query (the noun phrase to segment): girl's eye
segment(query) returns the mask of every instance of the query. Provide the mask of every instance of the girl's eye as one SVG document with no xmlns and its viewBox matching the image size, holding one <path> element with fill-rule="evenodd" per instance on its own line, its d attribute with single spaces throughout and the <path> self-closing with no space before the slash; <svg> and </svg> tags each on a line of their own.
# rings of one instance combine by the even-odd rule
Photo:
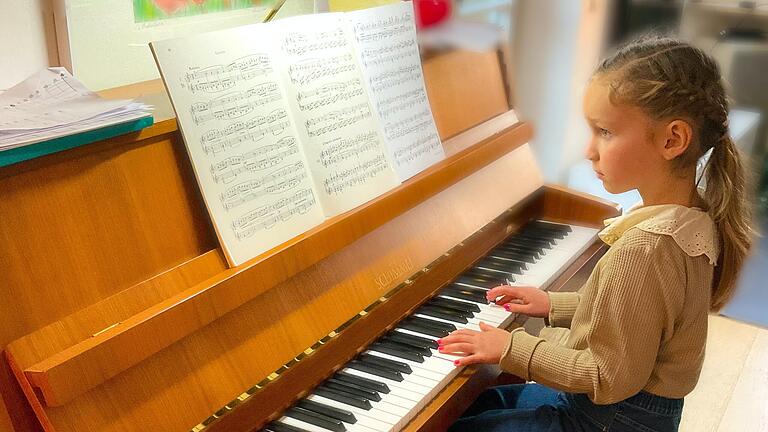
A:
<svg viewBox="0 0 768 432">
<path fill-rule="evenodd" d="M 611 132 L 606 129 L 602 128 L 598 128 L 598 132 L 601 137 L 608 138 L 611 136 Z"/>
</svg>

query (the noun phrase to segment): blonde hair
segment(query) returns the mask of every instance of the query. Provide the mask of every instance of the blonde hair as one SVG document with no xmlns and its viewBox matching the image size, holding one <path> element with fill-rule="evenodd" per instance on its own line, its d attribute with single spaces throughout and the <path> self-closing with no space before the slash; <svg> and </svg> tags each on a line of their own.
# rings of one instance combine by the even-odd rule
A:
<svg viewBox="0 0 768 432">
<path fill-rule="evenodd" d="M 747 198 L 747 190 L 744 167 L 738 151 L 730 137 L 728 127 L 728 104 L 718 64 L 701 50 L 679 40 L 654 36 L 644 36 L 624 46 L 600 64 L 595 74 L 609 80 L 611 101 L 638 107 L 655 120 L 681 118 L 690 123 L 694 131 L 693 139 L 687 150 L 674 161 L 677 168 L 691 168 L 710 148 L 712 152 L 705 168 L 706 188 L 702 197 L 707 205 L 707 210 L 714 221 L 720 234 L 720 253 L 713 283 L 710 306 L 715 312 L 723 307 L 733 295 L 738 274 L 751 247 L 751 213 Z"/>
</svg>

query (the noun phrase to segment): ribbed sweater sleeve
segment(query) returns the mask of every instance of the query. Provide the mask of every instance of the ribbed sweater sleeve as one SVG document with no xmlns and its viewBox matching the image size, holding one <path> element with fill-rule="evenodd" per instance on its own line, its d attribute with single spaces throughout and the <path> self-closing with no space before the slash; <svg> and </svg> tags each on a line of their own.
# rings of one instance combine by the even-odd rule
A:
<svg viewBox="0 0 768 432">
<path fill-rule="evenodd" d="M 546 322 L 547 325 L 553 327 L 561 327 L 570 328 L 571 322 L 574 314 L 580 302 L 581 296 L 580 292 L 549 292 L 548 294 L 550 301 L 550 310 Z"/>
<path fill-rule="evenodd" d="M 660 237 L 652 235 L 627 235 L 621 245 L 614 245 L 615 249 L 602 264 L 597 282 L 590 297 L 591 311 L 592 318 L 586 333 L 588 349 L 573 349 L 532 336 L 519 329 L 512 332 L 507 348 L 500 362 L 502 369 L 528 380 L 533 380 L 550 387 L 573 393 L 587 393 L 595 403 L 604 404 L 620 401 L 639 392 L 648 382 L 658 354 L 664 328 L 672 319 L 668 295 L 664 293 L 667 285 L 680 285 L 679 278 L 685 276 L 685 270 L 680 267 L 680 260 L 673 257 L 669 249 L 657 247 Z"/>
</svg>

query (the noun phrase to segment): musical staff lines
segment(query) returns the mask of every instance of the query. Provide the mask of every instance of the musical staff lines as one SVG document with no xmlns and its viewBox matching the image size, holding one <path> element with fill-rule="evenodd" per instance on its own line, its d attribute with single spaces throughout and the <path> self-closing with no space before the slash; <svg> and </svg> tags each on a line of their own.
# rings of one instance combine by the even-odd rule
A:
<svg viewBox="0 0 768 432">
<path fill-rule="evenodd" d="M 323 78 L 330 76 L 335 76 L 347 72 L 353 71 L 355 67 L 353 55 L 348 53 L 343 55 L 326 58 L 318 58 L 301 60 L 294 64 L 289 65 L 288 71 L 291 82 L 295 84 L 306 85 Z"/>
<path fill-rule="evenodd" d="M 203 150 L 206 154 L 215 155 L 233 148 L 244 142 L 258 142 L 269 134 L 274 136 L 278 136 L 290 126 L 287 113 L 283 108 L 273 110 L 268 115 L 262 116 L 258 116 L 248 120 L 233 123 L 223 128 L 210 130 L 203 133 L 200 138 L 200 142 Z"/>
<path fill-rule="evenodd" d="M 386 91 L 396 86 L 402 85 L 406 85 L 411 82 L 419 82 L 422 78 L 421 67 L 418 63 L 414 65 L 404 65 L 392 70 L 377 75 L 370 78 L 371 87 L 374 92 L 379 93 Z"/>
<path fill-rule="evenodd" d="M 241 240 L 251 237 L 258 233 L 259 231 L 272 229 L 279 222 L 286 222 L 295 215 L 300 214 L 306 214 L 316 203 L 314 195 L 311 189 L 302 189 L 287 197 L 279 199 L 273 203 L 261 206 L 233 220 L 231 226 L 237 238 Z"/>
<path fill-rule="evenodd" d="M 426 91 L 422 88 L 416 88 L 404 93 L 397 94 L 381 99 L 377 105 L 378 111 L 380 116 L 385 119 L 393 115 L 404 111 L 408 111 L 417 106 L 424 105 L 427 101 Z"/>
<path fill-rule="evenodd" d="M 354 28 L 357 41 L 360 43 L 365 43 L 376 42 L 390 39 L 394 36 L 403 34 L 409 31 L 413 25 L 413 18 L 411 12 L 405 12 L 398 16 L 391 16 L 384 18 L 374 20 L 370 22 L 356 24 Z"/>
<path fill-rule="evenodd" d="M 370 179 L 374 178 L 389 167 L 389 163 L 384 154 L 379 154 L 374 157 L 350 168 L 343 169 L 332 173 L 323 181 L 323 185 L 325 192 L 329 195 L 341 195 L 349 189 L 365 183 Z"/>
<path fill-rule="evenodd" d="M 344 138 L 338 137 L 323 143 L 319 161 L 326 168 L 340 163 L 353 157 L 358 157 L 363 153 L 380 148 L 379 139 L 376 131 L 369 131 L 357 135 L 351 138 Z"/>
<path fill-rule="evenodd" d="M 388 123 L 385 127 L 385 135 L 388 139 L 393 140 L 427 128 L 433 122 L 430 112 L 426 109 L 417 113 L 407 117 L 399 121 Z"/>
<path fill-rule="evenodd" d="M 234 119 L 247 115 L 259 107 L 282 98 L 277 82 L 266 82 L 246 90 L 227 94 L 216 98 L 207 102 L 197 102 L 192 104 L 190 108 L 194 122 L 198 125 L 214 119 Z"/>
<path fill-rule="evenodd" d="M 283 51 L 289 54 L 300 56 L 307 54 L 330 49 L 344 47 L 348 44 L 346 36 L 342 27 L 324 31 L 298 32 L 291 32 L 286 35 L 282 47 Z"/>
<path fill-rule="evenodd" d="M 367 102 L 333 111 L 305 121 L 305 125 L 309 137 L 318 137 L 328 133 L 333 132 L 354 124 L 364 119 L 371 118 L 372 113 Z"/>
<path fill-rule="evenodd" d="M 377 14 L 361 11 L 349 14 L 366 81 L 376 113 L 383 126 L 383 133 L 392 162 L 401 180 L 405 180 L 444 157 L 443 152 L 431 112 L 424 84 L 411 4 L 403 3 L 388 9 L 387 13 Z"/>
<path fill-rule="evenodd" d="M 279 164 L 287 157 L 293 155 L 298 154 L 299 150 L 296 141 L 295 137 L 283 137 L 275 144 L 263 146 L 255 150 L 239 155 L 231 156 L 224 159 L 211 165 L 211 175 L 215 182 L 220 183 L 228 183 L 232 181 L 241 173 L 251 173 L 273 167 Z"/>
<path fill-rule="evenodd" d="M 435 152 L 441 145 L 439 137 L 432 133 L 427 133 L 427 134 L 417 137 L 412 143 L 397 150 L 393 154 L 396 163 L 401 165 L 411 163 L 426 155 Z"/>
<path fill-rule="evenodd" d="M 302 161 L 284 166 L 266 175 L 242 182 L 230 187 L 221 193 L 219 197 L 223 207 L 228 211 L 243 204 L 261 197 L 268 194 L 278 194 L 294 188 L 303 180 L 307 178 L 307 171 Z"/>
<path fill-rule="evenodd" d="M 248 81 L 261 76 L 271 73 L 273 69 L 270 61 L 268 55 L 260 53 L 242 57 L 226 65 L 216 65 L 190 71 L 183 76 L 182 83 L 193 94 L 198 92 L 211 93 L 219 92 L 230 89 L 236 85 L 241 81 Z"/>
<path fill-rule="evenodd" d="M 355 97 L 364 95 L 364 90 L 360 78 L 356 78 L 343 82 L 335 82 L 322 85 L 316 89 L 304 91 L 299 91 L 297 95 L 298 104 L 300 111 L 310 111 L 321 107 L 339 102 L 347 101 Z"/>
</svg>

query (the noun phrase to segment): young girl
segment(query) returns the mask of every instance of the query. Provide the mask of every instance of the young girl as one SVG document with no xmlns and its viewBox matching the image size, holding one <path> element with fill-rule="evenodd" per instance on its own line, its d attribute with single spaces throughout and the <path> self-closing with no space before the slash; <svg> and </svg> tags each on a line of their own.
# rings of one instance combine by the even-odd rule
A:
<svg viewBox="0 0 768 432">
<path fill-rule="evenodd" d="M 511 333 L 483 324 L 480 332 L 462 329 L 440 340 L 441 352 L 461 354 L 457 364 L 498 363 L 503 370 L 537 383 L 498 387 L 487 390 L 449 430 L 453 431 L 677 431 L 685 396 L 695 387 L 703 361 L 708 311 L 718 311 L 732 296 L 736 278 L 751 244 L 743 167 L 728 131 L 726 98 L 717 64 L 701 50 L 674 39 L 646 37 L 627 45 L 600 65 L 590 82 L 584 98 L 584 112 L 593 134 L 585 154 L 607 190 L 615 194 L 637 188 L 645 205 L 609 222 L 599 237 L 610 246 L 579 293 L 547 293 L 532 287 L 495 287 L 487 296 L 512 312 L 547 318 L 547 326 L 537 338 L 517 329 Z M 705 170 L 706 191 L 700 196 L 697 186 L 696 163 L 710 148 L 712 152 Z"/>
</svg>

